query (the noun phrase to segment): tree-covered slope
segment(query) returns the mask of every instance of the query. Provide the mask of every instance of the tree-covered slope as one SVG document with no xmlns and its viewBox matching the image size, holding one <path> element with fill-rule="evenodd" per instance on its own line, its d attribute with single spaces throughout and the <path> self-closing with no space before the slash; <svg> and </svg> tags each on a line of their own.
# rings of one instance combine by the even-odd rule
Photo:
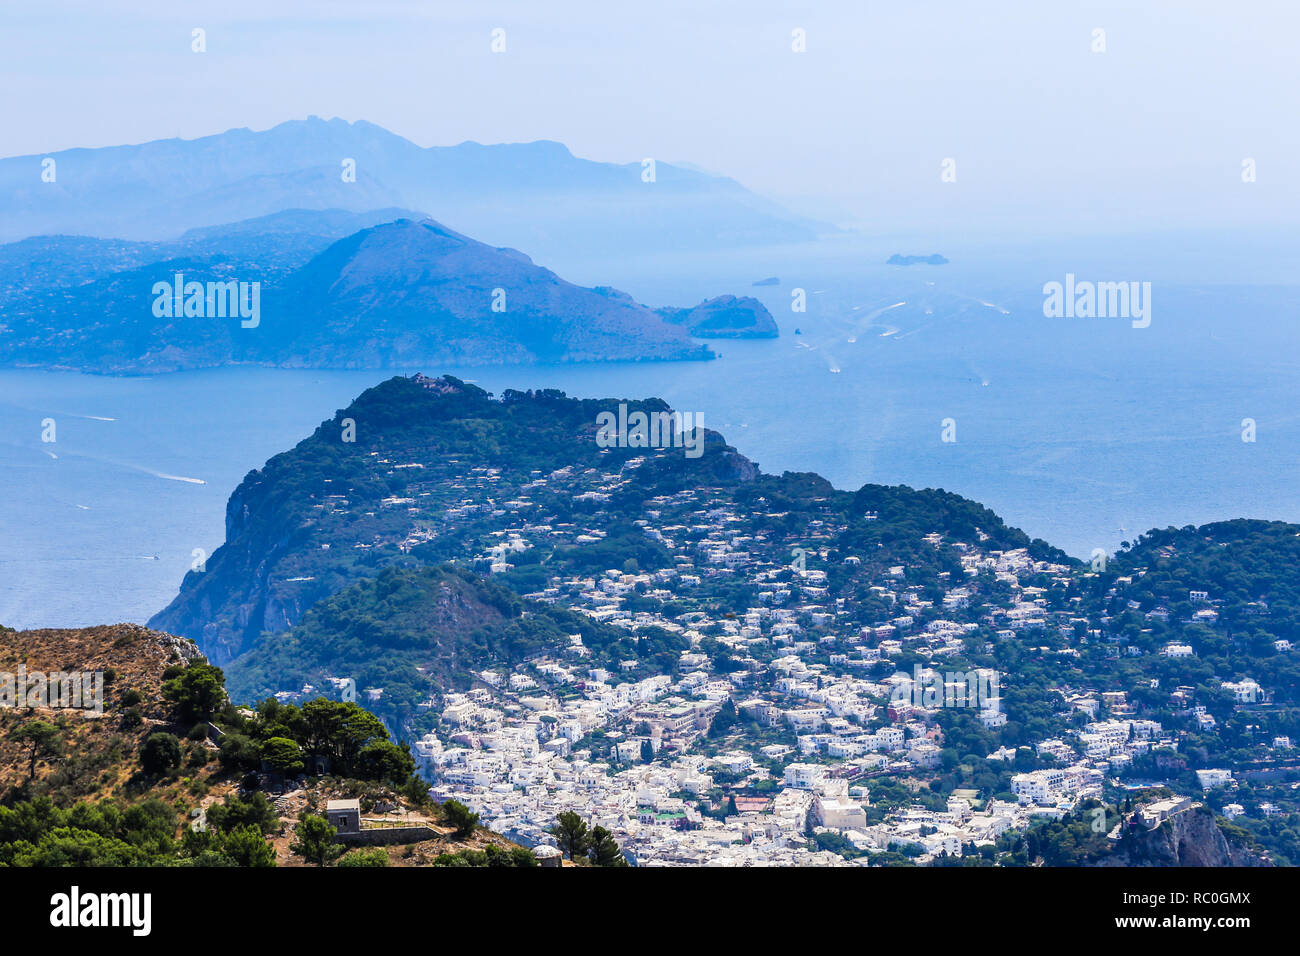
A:
<svg viewBox="0 0 1300 956">
<path fill-rule="evenodd" d="M 228 501 L 226 541 L 201 570 L 187 574 L 178 596 L 151 624 L 192 637 L 223 665 L 251 647 L 263 631 L 280 632 L 298 623 L 316 602 L 387 567 L 456 561 L 503 573 L 502 581 L 522 593 L 541 590 L 555 576 L 597 575 L 632 562 L 645 571 L 672 568 L 683 545 L 653 528 L 673 508 L 694 522 L 686 500 L 714 496 L 719 506 L 745 511 L 756 557 L 788 564 L 790 552 L 816 526 L 839 528 L 829 542 L 836 553 L 859 555 L 859 569 L 836 564 L 832 575 L 848 596 L 882 567 L 903 561 L 934 574 L 956 566 L 955 552 L 919 540 L 928 531 L 985 538 L 990 547 L 1031 547 L 1045 560 L 1064 557 L 1007 526 L 988 509 L 949 493 L 869 486 L 856 493 L 837 491 L 815 474 L 766 475 L 709 430 L 696 458 L 686 447 L 600 447 L 596 417 L 603 412 L 667 411 L 662 401 L 574 400 L 557 391 L 505 392 L 499 399 L 458 379 L 395 378 L 368 390 L 304 441 L 247 476 Z M 709 544 L 700 541 L 686 549 L 694 555 Z"/>
<path fill-rule="evenodd" d="M 223 672 L 205 661 L 190 641 L 130 624 L 82 628 L 16 631 L 0 626 L 0 665 L 7 705 L 0 708 L 0 867 L 200 866 L 351 865 L 536 865 L 531 853 L 476 825 L 476 816 L 431 803 L 407 747 L 394 743 L 380 719 L 355 703 L 318 699 L 299 707 L 265 699 L 253 710 L 231 704 Z M 428 833 L 413 848 L 344 852 L 322 814 L 327 800 L 358 797 L 368 817 L 384 807 L 403 814 L 404 823 L 424 825 Z M 75 704 L 45 691 L 81 670 L 94 676 L 101 690 Z M 236 702 L 253 704 L 234 690 Z"/>
<path fill-rule="evenodd" d="M 637 455 L 636 449 L 601 449 L 595 442 L 597 412 L 611 403 L 569 399 L 559 392 L 507 393 L 498 401 L 480 388 L 452 378 L 436 379 L 395 377 L 365 392 L 292 450 L 278 455 L 247 476 L 227 502 L 226 541 L 207 562 L 205 570 L 188 573 L 176 600 L 152 619 L 157 626 L 194 637 L 222 665 L 241 652 L 264 630 L 280 631 L 297 622 L 314 602 L 391 564 L 415 564 L 470 557 L 476 537 L 514 513 L 510 502 L 540 478 L 547 487 L 532 489 L 537 498 L 569 518 L 591 515 L 613 539 L 633 537 L 632 551 L 652 562 L 657 548 L 625 520 L 623 508 L 579 497 Z M 752 474 L 752 465 L 710 432 L 703 455 L 669 465 L 663 483 L 693 474 L 708 482 L 735 482 Z M 597 543 L 595 548 L 578 547 L 573 560 L 583 562 L 614 548 Z M 633 404 L 634 408 L 665 409 L 662 402 Z"/>
<path fill-rule="evenodd" d="M 687 642 L 680 639 L 643 640 L 568 610 L 526 601 L 506 589 L 461 567 L 389 568 L 315 604 L 299 624 L 281 633 L 266 632 L 227 669 L 231 690 L 240 699 L 259 700 L 280 691 L 299 691 L 308 682 L 326 692 L 325 677 L 354 681 L 354 687 L 382 689 L 382 696 L 366 705 L 395 726 L 404 726 L 431 695 L 467 689 L 483 669 L 507 668 L 542 654 L 563 655 L 577 636 L 590 653 L 590 663 L 613 665 L 625 659 L 637 660 L 648 675 L 670 669 Z"/>
</svg>

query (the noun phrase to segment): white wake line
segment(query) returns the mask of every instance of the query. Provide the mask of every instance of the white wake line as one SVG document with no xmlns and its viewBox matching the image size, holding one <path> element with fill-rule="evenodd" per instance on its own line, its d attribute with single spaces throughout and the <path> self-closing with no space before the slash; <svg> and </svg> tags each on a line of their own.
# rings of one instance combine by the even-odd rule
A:
<svg viewBox="0 0 1300 956">
<path fill-rule="evenodd" d="M 161 479 L 177 481 L 201 485 L 206 485 L 206 481 L 202 479 L 192 477 L 172 475 L 137 466 L 127 466 Z"/>
<path fill-rule="evenodd" d="M 199 478 L 169 474 L 146 467 L 124 462 L 116 461 L 112 459 L 78 453 L 69 453 L 70 456 L 139 472 L 156 478 L 206 486 L 207 481 Z M 43 448 L 44 453 L 57 460 L 59 456 Z"/>
<path fill-rule="evenodd" d="M 57 418 L 61 417 L 106 422 L 118 422 L 117 418 L 58 410 L 51 410 L 47 408 L 40 408 L 12 403 L 0 403 L 12 408 Z"/>
<path fill-rule="evenodd" d="M 905 299 L 891 305 L 880 308 L 868 314 L 865 319 L 869 320 L 874 319 L 887 312 L 907 304 Z"/>
<path fill-rule="evenodd" d="M 993 309 L 999 312 L 1003 315 L 1010 315 L 1010 312 L 1004 308 L 995 304 L 981 299 L 976 299 L 980 304 L 988 308 Z"/>
</svg>

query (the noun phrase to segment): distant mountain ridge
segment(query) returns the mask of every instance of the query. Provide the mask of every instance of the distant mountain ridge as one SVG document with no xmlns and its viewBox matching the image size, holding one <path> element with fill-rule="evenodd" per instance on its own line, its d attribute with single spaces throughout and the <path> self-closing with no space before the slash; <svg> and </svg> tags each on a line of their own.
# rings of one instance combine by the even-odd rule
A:
<svg viewBox="0 0 1300 956">
<path fill-rule="evenodd" d="M 151 373 L 243 363 L 291 367 L 365 368 L 578 361 L 708 359 L 713 352 L 691 340 L 689 332 L 623 294 L 574 286 L 514 249 L 490 247 L 429 219 L 382 221 L 395 210 L 368 213 L 295 211 L 192 233 L 170 243 L 140 243 L 57 237 L 28 240 L 0 248 L 0 364 L 77 369 L 105 373 Z M 247 314 L 216 300 L 213 283 L 237 283 Z M 334 234 L 363 223 L 368 225 L 340 239 Z M 165 292 L 179 281 L 185 294 Z"/>
<path fill-rule="evenodd" d="M 154 241 L 178 236 L 187 230 L 268 215 L 288 208 L 366 210 L 389 207 L 425 210 L 458 230 L 496 245 L 526 248 L 545 259 L 553 255 L 642 253 L 718 246 L 799 242 L 833 228 L 801 218 L 727 179 L 658 161 L 648 182 L 640 162 L 619 165 L 575 158 L 563 144 L 548 141 L 492 145 L 465 142 L 456 146 L 423 148 L 370 122 L 312 117 L 280 124 L 262 132 L 239 128 L 193 140 L 172 139 L 95 149 L 76 149 L 0 160 L 0 241 L 45 234 L 72 234 Z M 55 181 L 42 182 L 42 161 L 54 160 Z"/>
<path fill-rule="evenodd" d="M 300 267 L 335 241 L 369 227 L 402 218 L 421 219 L 426 215 L 397 207 L 356 212 L 339 209 L 314 210 L 288 209 L 253 219 L 188 230 L 176 239 L 153 241 L 101 239 L 85 235 L 42 235 L 0 245 L 0 308 L 9 300 L 41 290 L 77 286 L 153 263 L 182 258 L 220 257 L 245 267 L 274 273 Z"/>
</svg>

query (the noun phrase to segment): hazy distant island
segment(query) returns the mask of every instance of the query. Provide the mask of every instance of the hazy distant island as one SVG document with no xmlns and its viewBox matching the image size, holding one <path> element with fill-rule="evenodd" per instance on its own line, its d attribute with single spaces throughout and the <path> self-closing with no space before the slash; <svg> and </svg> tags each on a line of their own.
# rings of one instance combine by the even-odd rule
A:
<svg viewBox="0 0 1300 956">
<path fill-rule="evenodd" d="M 755 298 L 721 295 L 704 301 L 693 308 L 661 308 L 655 311 L 671 324 L 685 326 L 690 335 L 701 338 L 774 338 L 779 336 L 778 326 L 767 308 Z"/>
<path fill-rule="evenodd" d="M 469 235 L 525 250 L 547 262 L 627 254 L 799 243 L 839 231 L 835 226 L 801 217 L 749 191 L 731 179 L 664 162 L 657 163 L 653 188 L 642 180 L 642 162 L 602 163 L 574 156 L 565 145 L 554 141 L 422 147 L 373 123 L 311 117 L 262 130 L 235 129 L 190 140 L 174 139 L 0 159 L 0 194 L 6 202 L 0 241 L 55 234 L 154 240 L 170 239 L 189 229 L 251 219 L 290 208 L 365 211 L 387 207 L 424 210 Z M 32 172 L 45 158 L 58 164 L 59 180 L 31 189 Z M 366 157 L 365 161 L 340 169 L 341 157 Z"/>
<path fill-rule="evenodd" d="M 0 159 L 0 194 L 8 198 L 0 244 L 0 366 L 68 369 L 101 374 L 148 374 L 238 364 L 304 368 L 385 368 L 607 361 L 707 360 L 717 356 L 699 338 L 776 337 L 779 331 L 767 310 L 754 299 L 722 296 L 689 308 L 651 309 L 628 296 L 577 286 L 541 265 L 610 256 L 735 245 L 784 245 L 812 240 L 836 228 L 795 215 L 726 179 L 668 163 L 657 163 L 653 190 L 646 190 L 641 165 L 583 161 L 557 142 L 421 147 L 370 123 L 311 117 L 262 131 L 230 130 L 218 135 Z M 78 172 L 31 190 L 29 178 L 37 160 Z"/>
<path fill-rule="evenodd" d="M 942 255 L 937 253 L 924 256 L 918 255 L 905 255 L 895 253 L 889 257 L 886 264 L 902 266 L 907 266 L 919 264 L 936 265 L 944 265 L 949 263 L 948 259 Z"/>
<path fill-rule="evenodd" d="M 755 287 L 772 286 L 776 286 L 780 284 L 780 278 L 773 276 L 755 281 L 751 284 Z"/>
</svg>

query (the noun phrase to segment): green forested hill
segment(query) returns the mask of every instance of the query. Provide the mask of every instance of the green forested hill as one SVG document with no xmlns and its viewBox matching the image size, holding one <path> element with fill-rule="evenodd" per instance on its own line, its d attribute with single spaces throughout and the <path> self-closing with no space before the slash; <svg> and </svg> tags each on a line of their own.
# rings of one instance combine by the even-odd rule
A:
<svg viewBox="0 0 1300 956">
<path fill-rule="evenodd" d="M 621 466 L 640 455 L 637 449 L 597 447 L 596 413 L 618 402 L 570 399 L 559 391 L 507 392 L 497 400 L 480 388 L 450 377 L 436 379 L 396 377 L 368 390 L 292 450 L 276 456 L 244 479 L 227 504 L 226 541 L 207 562 L 205 571 L 188 573 L 174 602 L 152 619 L 153 626 L 196 639 L 211 658 L 224 665 L 249 647 L 263 630 L 280 631 L 297 622 L 319 600 L 392 564 L 436 563 L 473 554 L 467 549 L 490 527 L 498 529 L 520 495 L 554 511 L 558 523 L 590 522 L 614 540 L 628 535 L 626 510 L 640 503 L 647 485 L 668 492 L 704 484 L 735 484 L 756 469 L 711 431 L 702 457 L 682 458 L 630 484 L 617 480 Z M 653 560 L 654 545 L 637 532 L 640 541 L 622 550 Z M 607 484 L 618 485 L 608 493 L 610 503 L 580 497 Z M 664 402 L 628 402 L 632 409 L 665 410 Z M 572 535 L 558 548 L 573 547 Z"/>
<path fill-rule="evenodd" d="M 671 565 L 666 547 L 643 532 L 648 502 L 677 495 L 716 495 L 719 503 L 749 511 L 756 527 L 778 536 L 802 534 L 811 519 L 848 524 L 839 546 L 868 554 L 873 566 L 905 559 L 930 566 L 945 558 L 916 537 L 930 531 L 987 536 L 991 546 L 1032 548 L 1039 557 L 1065 561 L 1064 555 L 1006 525 L 987 508 L 948 492 L 867 486 L 855 494 L 836 490 L 817 475 L 767 476 L 710 430 L 699 458 L 677 449 L 600 448 L 595 440 L 597 414 L 616 409 L 624 399 L 578 400 L 554 390 L 504 392 L 500 398 L 454 378 L 396 377 L 368 390 L 306 439 L 247 476 L 228 501 L 226 543 L 208 560 L 205 571 L 188 573 L 175 600 L 151 620 L 150 625 L 194 638 L 211 658 L 224 665 L 251 647 L 263 631 L 280 632 L 297 623 L 316 602 L 387 567 L 478 560 L 502 529 L 522 523 L 546 529 L 529 552 L 509 557 L 519 571 L 506 579 L 524 591 L 545 582 L 547 575 L 600 572 L 634 559 L 643 570 Z M 629 411 L 667 411 L 665 402 L 625 400 Z"/>
<path fill-rule="evenodd" d="M 298 691 L 308 681 L 320 687 L 325 676 L 354 679 L 359 688 L 382 688 L 383 697 L 366 705 L 396 726 L 406 726 L 421 703 L 434 693 L 466 689 L 476 672 L 493 667 L 508 668 L 540 653 L 562 654 L 572 635 L 580 635 L 593 664 L 633 659 L 643 661 L 645 672 L 669 671 L 687 642 L 665 634 L 657 640 L 640 639 L 567 610 L 525 601 L 504 588 L 465 569 L 443 567 L 391 568 L 321 601 L 308 612 L 301 623 L 283 633 L 266 633 L 227 669 L 232 692 L 241 699 L 261 700 L 280 690 Z"/>
</svg>

